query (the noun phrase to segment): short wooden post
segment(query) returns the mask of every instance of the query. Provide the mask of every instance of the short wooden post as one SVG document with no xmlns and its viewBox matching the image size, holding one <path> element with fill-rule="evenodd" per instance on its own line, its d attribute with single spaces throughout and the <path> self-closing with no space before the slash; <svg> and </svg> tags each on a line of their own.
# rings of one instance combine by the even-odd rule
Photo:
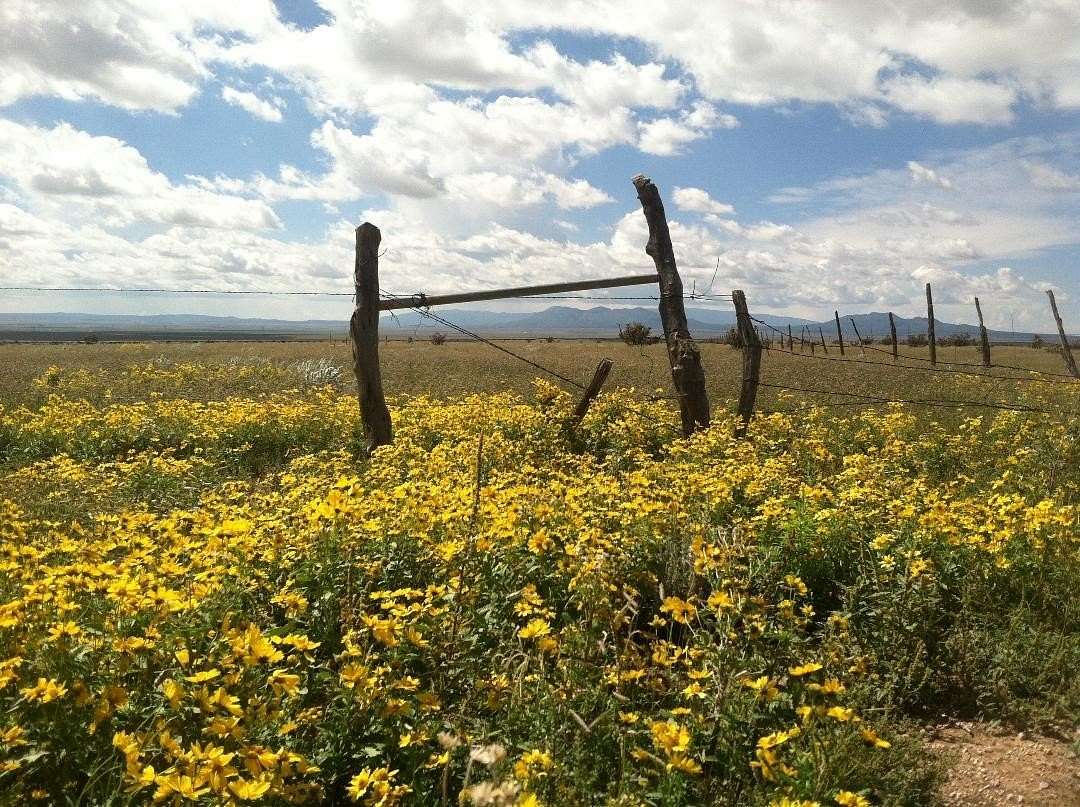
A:
<svg viewBox="0 0 1080 807">
<path fill-rule="evenodd" d="M 979 298 L 977 296 L 974 298 L 979 324 L 982 359 L 982 363 L 984 367 L 991 368 L 991 357 L 990 344 L 988 332 L 985 326 Z"/>
<path fill-rule="evenodd" d="M 762 346 L 749 314 L 745 295 L 742 290 L 734 290 L 732 295 L 737 319 L 737 326 L 742 342 L 743 363 L 738 411 L 741 421 L 736 430 L 736 435 L 742 438 L 746 433 L 747 427 L 753 415 L 759 381 Z"/>
<path fill-rule="evenodd" d="M 819 326 L 818 331 L 819 329 L 819 335 L 821 344 L 824 352 L 827 356 L 828 352 L 827 345 L 823 333 L 823 329 Z"/>
<path fill-rule="evenodd" d="M 849 321 L 850 321 L 853 327 L 859 346 L 860 346 L 861 354 L 865 357 L 866 353 L 863 340 L 855 322 L 853 317 L 849 317 Z"/>
<path fill-rule="evenodd" d="M 570 418 L 568 424 L 571 429 L 576 428 L 586 415 L 593 401 L 599 394 L 613 366 L 612 360 L 605 358 L 600 361 L 595 370 L 592 378 Z"/>
<path fill-rule="evenodd" d="M 356 229 L 356 246 L 354 271 L 355 307 L 350 324 L 354 370 L 356 376 L 360 408 L 365 434 L 365 448 L 369 453 L 378 447 L 392 442 L 392 422 L 382 388 L 378 349 L 379 302 L 378 249 L 381 242 L 381 233 L 375 225 L 366 222 Z"/>
<path fill-rule="evenodd" d="M 895 363 L 898 359 L 898 340 L 894 316 L 891 310 L 888 315 L 892 348 L 892 356 Z"/>
<path fill-rule="evenodd" d="M 936 366 L 937 360 L 935 325 L 935 320 L 931 287 L 931 283 L 927 283 L 925 287 L 928 316 L 928 327 L 927 334 L 931 364 Z"/>
<path fill-rule="evenodd" d="M 793 353 L 794 351 L 793 343 L 792 328 L 790 323 L 787 328 L 788 332 L 788 346 L 789 352 Z"/>
<path fill-rule="evenodd" d="M 1063 356 L 1069 373 L 1075 378 L 1080 378 L 1080 372 L 1074 359 L 1056 303 L 1054 292 L 1048 288 L 1047 293 L 1049 298 L 1052 311 L 1057 327 Z"/>
<path fill-rule="evenodd" d="M 660 294 L 659 311 L 663 327 L 674 386 L 678 394 L 683 434 L 689 436 L 694 430 L 708 428 L 710 421 L 710 412 L 703 367 L 699 350 L 689 332 L 684 304 L 682 282 L 678 272 L 663 204 L 656 186 L 647 176 L 639 174 L 632 179 L 649 228 L 649 238 L 645 252 L 653 258 L 659 276 Z"/>
<path fill-rule="evenodd" d="M 838 342 L 841 355 L 845 355 L 845 349 L 840 320 L 839 318 L 838 311 L 834 311 Z"/>
</svg>

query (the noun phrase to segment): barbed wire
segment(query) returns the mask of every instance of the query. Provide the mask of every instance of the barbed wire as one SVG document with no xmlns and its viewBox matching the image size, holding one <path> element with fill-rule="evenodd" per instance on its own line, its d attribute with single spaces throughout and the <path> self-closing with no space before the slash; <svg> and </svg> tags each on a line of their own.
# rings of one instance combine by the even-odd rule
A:
<svg viewBox="0 0 1080 807">
<path fill-rule="evenodd" d="M 1012 381 L 1041 381 L 1045 383 L 1054 383 L 1043 379 L 1027 379 L 1003 376 L 991 376 L 981 373 L 937 367 L 915 367 L 883 362 L 870 362 L 865 360 L 829 357 L 828 356 L 818 357 L 795 353 L 790 349 L 782 352 L 807 358 L 816 358 L 824 360 L 869 364 L 897 369 L 930 372 L 946 373 Z M 1064 379 L 1061 383 L 1074 384 L 1077 380 L 1068 374 L 992 362 L 990 368 L 1005 369 Z M 751 316 L 751 320 L 777 333 L 782 340 L 788 337 L 785 332 L 766 322 Z M 875 351 L 893 357 L 892 350 L 886 350 L 863 343 L 855 342 L 854 345 L 864 349 Z M 947 361 L 942 362 L 953 366 L 987 369 L 985 365 L 965 362 Z M 920 357 L 897 353 L 895 358 L 924 362 L 931 362 L 929 358 Z M 764 346 L 768 351 L 774 349 Z"/>
<path fill-rule="evenodd" d="M 836 395 L 855 398 L 878 403 L 891 404 L 896 403 L 957 408 L 973 407 L 1046 414 L 1055 414 L 1050 410 L 1025 405 L 1004 403 L 973 401 L 962 399 L 902 398 L 889 398 L 859 393 L 847 392 L 825 389 L 798 387 L 759 381 L 758 386 L 808 394 Z"/>
</svg>

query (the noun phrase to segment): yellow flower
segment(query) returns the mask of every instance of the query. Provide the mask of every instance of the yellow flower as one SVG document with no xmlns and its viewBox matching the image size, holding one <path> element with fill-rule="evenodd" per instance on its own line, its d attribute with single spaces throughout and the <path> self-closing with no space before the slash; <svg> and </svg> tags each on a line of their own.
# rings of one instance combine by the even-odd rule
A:
<svg viewBox="0 0 1080 807">
<path fill-rule="evenodd" d="M 802 677 L 821 670 L 824 666 L 819 663 L 814 662 L 810 662 L 799 666 L 789 668 L 789 674 L 794 677 Z"/>
<path fill-rule="evenodd" d="M 545 620 L 539 618 L 531 620 L 524 628 L 519 630 L 518 635 L 521 638 L 526 640 L 545 636 L 551 633 L 551 627 Z"/>
<path fill-rule="evenodd" d="M 837 793 L 834 797 L 835 802 L 842 807 L 871 807 L 871 802 L 863 796 L 850 791 L 845 790 Z"/>
<path fill-rule="evenodd" d="M 40 677 L 34 686 L 22 689 L 21 691 L 24 697 L 30 701 L 37 701 L 43 704 L 48 704 L 64 696 L 68 691 L 66 686 L 53 680 Z"/>
<path fill-rule="evenodd" d="M 698 609 L 694 604 L 674 596 L 669 596 L 664 599 L 660 609 L 662 612 L 670 614 L 672 619 L 680 623 L 687 624 L 696 617 Z"/>
</svg>

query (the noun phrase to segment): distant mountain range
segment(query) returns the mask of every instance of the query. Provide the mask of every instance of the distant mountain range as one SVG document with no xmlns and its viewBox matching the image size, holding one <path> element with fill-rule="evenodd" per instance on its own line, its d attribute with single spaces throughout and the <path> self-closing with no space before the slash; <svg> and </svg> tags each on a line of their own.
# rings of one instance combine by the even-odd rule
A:
<svg viewBox="0 0 1080 807">
<path fill-rule="evenodd" d="M 136 315 L 49 313 L 44 314 L 0 313 L 0 340 L 66 340 L 82 338 L 90 334 L 102 339 L 213 339 L 243 338 L 281 339 L 337 337 L 344 338 L 347 323 L 341 320 L 291 320 L 174 314 Z M 600 306 L 584 309 L 554 306 L 535 312 L 501 312 L 459 308 L 437 309 L 438 315 L 467 329 L 489 335 L 520 336 L 616 336 L 620 323 L 641 322 L 660 332 L 659 314 L 654 307 L 614 308 Z M 450 331 L 445 327 L 413 312 L 382 316 L 381 332 L 390 338 L 423 337 L 435 331 Z M 709 339 L 723 334 L 735 324 L 735 312 L 688 308 L 688 324 L 693 335 Z M 855 339 L 855 326 L 864 338 L 879 339 L 890 332 L 887 313 L 870 313 L 841 317 L 841 327 L 845 340 Z M 760 314 L 758 319 L 786 333 L 788 325 L 797 339 L 805 328 L 819 339 L 819 328 L 828 342 L 836 338 L 835 320 L 819 322 L 791 317 Z M 927 332 L 927 318 L 895 318 L 899 338 Z M 939 339 L 958 333 L 978 334 L 978 326 L 934 321 Z M 1029 341 L 1034 333 L 991 330 L 991 338 L 998 341 Z M 1056 339 L 1056 335 L 1042 334 L 1044 338 Z"/>
</svg>

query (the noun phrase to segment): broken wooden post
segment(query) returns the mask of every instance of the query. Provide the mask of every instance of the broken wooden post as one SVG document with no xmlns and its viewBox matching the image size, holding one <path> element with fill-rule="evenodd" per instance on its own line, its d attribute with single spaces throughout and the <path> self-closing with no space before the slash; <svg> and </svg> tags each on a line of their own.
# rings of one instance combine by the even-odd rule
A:
<svg viewBox="0 0 1080 807">
<path fill-rule="evenodd" d="M 1048 289 L 1047 292 L 1049 298 L 1052 311 L 1057 327 L 1063 356 L 1069 373 L 1075 378 L 1080 378 L 1080 374 L 1064 329 L 1063 323 L 1058 311 L 1053 290 Z"/>
<path fill-rule="evenodd" d="M 898 359 L 898 340 L 894 316 L 891 310 L 888 314 L 892 349 L 892 356 L 895 363 Z"/>
<path fill-rule="evenodd" d="M 595 370 L 592 378 L 570 418 L 568 424 L 571 429 L 576 428 L 586 415 L 592 403 L 600 392 L 613 366 L 612 360 L 605 358 L 600 361 Z"/>
<path fill-rule="evenodd" d="M 736 430 L 736 436 L 743 437 L 746 433 L 747 427 L 752 417 L 758 388 L 762 347 L 748 311 L 745 295 L 742 290 L 734 290 L 732 295 L 737 319 L 737 326 L 742 344 L 743 361 L 738 413 L 742 421 Z"/>
<path fill-rule="evenodd" d="M 356 376 L 360 409 L 365 433 L 365 450 L 369 452 L 392 441 L 392 423 L 382 388 L 378 349 L 379 302 L 378 249 L 381 242 L 381 234 L 378 227 L 366 222 L 356 229 L 356 245 L 354 270 L 355 308 L 350 323 L 354 372 Z"/>
<path fill-rule="evenodd" d="M 834 311 L 838 342 L 841 356 L 845 355 L 845 349 L 840 320 L 839 318 L 838 311 Z"/>
<path fill-rule="evenodd" d="M 931 284 L 927 283 L 925 287 L 928 313 L 928 327 L 927 334 L 931 364 L 936 365 L 937 361 L 934 313 L 931 288 Z"/>
<path fill-rule="evenodd" d="M 861 354 L 865 357 L 866 353 L 863 340 L 855 322 L 853 317 L 848 317 L 853 327 L 859 346 L 860 346 Z"/>
<path fill-rule="evenodd" d="M 689 332 L 684 305 L 682 282 L 678 272 L 663 204 L 656 186 L 647 176 L 639 174 L 632 179 L 649 228 L 649 238 L 645 252 L 653 258 L 659 276 L 660 294 L 659 311 L 664 332 L 674 385 L 679 398 L 683 434 L 689 436 L 694 430 L 707 428 L 711 420 L 703 367 L 699 350 Z"/>
<path fill-rule="evenodd" d="M 822 347 L 825 354 L 827 355 L 828 353 L 827 345 L 823 333 L 823 329 L 819 326 L 818 331 L 819 329 L 819 335 Z"/>
<path fill-rule="evenodd" d="M 990 343 L 988 333 L 985 324 L 978 296 L 974 298 L 979 324 L 982 359 L 982 363 L 984 367 L 991 368 L 991 358 Z"/>
</svg>

